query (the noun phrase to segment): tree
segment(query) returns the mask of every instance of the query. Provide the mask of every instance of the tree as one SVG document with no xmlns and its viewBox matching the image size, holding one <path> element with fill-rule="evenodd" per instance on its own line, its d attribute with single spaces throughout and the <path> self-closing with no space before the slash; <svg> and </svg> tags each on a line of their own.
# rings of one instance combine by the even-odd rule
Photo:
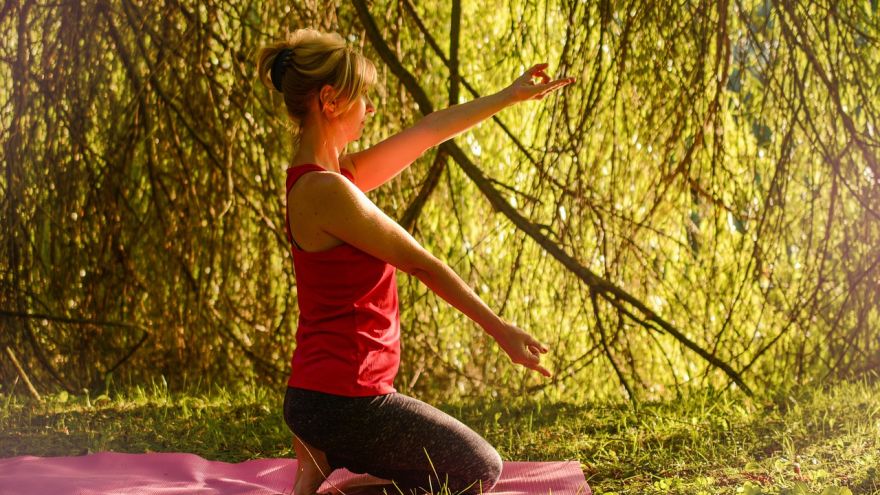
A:
<svg viewBox="0 0 880 495">
<path fill-rule="evenodd" d="M 13 349 L 39 388 L 96 386 L 109 371 L 136 380 L 158 372 L 175 382 L 197 375 L 217 380 L 283 381 L 296 323 L 295 282 L 283 231 L 283 172 L 293 146 L 279 99 L 257 83 L 253 58 L 257 47 L 298 26 L 340 31 L 380 65 L 379 111 L 362 142 L 365 147 L 435 109 L 500 89 L 533 62 L 543 61 L 580 81 L 549 100 L 506 110 L 491 122 L 426 154 L 390 185 L 371 193 L 373 200 L 467 279 L 493 308 L 552 344 L 553 382 L 521 374 L 468 322 L 414 280 L 399 277 L 405 353 L 397 388 L 424 394 L 465 393 L 500 387 L 560 394 L 624 393 L 632 398 L 662 394 L 671 386 L 771 386 L 876 372 L 880 359 L 878 335 L 880 171 L 878 167 L 878 17 L 874 3 L 690 2 L 675 9 L 635 2 L 515 1 L 502 8 L 471 3 L 415 5 L 412 1 L 341 3 L 329 11 L 318 4 L 138 3 L 123 2 L 8 3 L 0 14 L 0 24 L 15 36 L 1 47 L 4 170 L 0 181 L 4 219 L 0 277 L 4 331 L 0 345 Z M 20 372 L 5 362 L 0 368 L 5 390 Z"/>
</svg>

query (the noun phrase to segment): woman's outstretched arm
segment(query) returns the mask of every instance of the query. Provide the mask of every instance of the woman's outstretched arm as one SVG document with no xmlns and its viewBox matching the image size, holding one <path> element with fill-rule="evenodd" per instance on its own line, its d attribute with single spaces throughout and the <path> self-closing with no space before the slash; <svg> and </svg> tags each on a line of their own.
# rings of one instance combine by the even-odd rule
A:
<svg viewBox="0 0 880 495">
<path fill-rule="evenodd" d="M 545 95 L 574 81 L 574 78 L 565 78 L 552 81 L 544 72 L 548 64 L 537 64 L 528 70 L 508 87 L 494 94 L 457 105 L 429 114 L 413 126 L 382 141 L 369 149 L 343 156 L 340 161 L 348 161 L 354 172 L 355 182 L 362 191 L 366 192 L 383 184 L 397 175 L 428 149 L 456 136 L 511 105 L 523 101 L 533 99 L 542 99 Z M 540 78 L 539 84 L 532 81 L 536 78 Z"/>
<path fill-rule="evenodd" d="M 330 172 L 315 172 L 302 179 L 310 181 L 309 187 L 302 190 L 306 200 L 300 214 L 315 218 L 322 230 L 339 239 L 418 278 L 434 292 L 471 319 L 492 336 L 513 362 L 534 370 L 548 377 L 552 376 L 551 372 L 541 365 L 540 356 L 550 350 L 527 332 L 497 315 L 477 295 L 453 270 L 422 247 L 409 233 L 372 203 L 361 190 L 338 174 Z"/>
</svg>

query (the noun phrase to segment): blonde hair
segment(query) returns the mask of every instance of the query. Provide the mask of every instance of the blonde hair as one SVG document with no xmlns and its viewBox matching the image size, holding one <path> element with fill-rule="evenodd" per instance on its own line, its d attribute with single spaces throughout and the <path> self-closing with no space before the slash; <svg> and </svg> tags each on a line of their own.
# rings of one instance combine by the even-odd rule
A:
<svg viewBox="0 0 880 495">
<path fill-rule="evenodd" d="M 350 47 L 338 33 L 325 33 L 312 29 L 299 29 L 287 35 L 285 40 L 275 42 L 261 48 L 257 55 L 258 76 L 268 88 L 282 93 L 288 114 L 295 123 L 301 125 L 308 112 L 308 101 L 314 95 L 318 94 L 324 85 L 330 85 L 335 93 L 333 100 L 324 103 L 344 102 L 336 111 L 340 113 L 350 108 L 356 101 L 356 97 L 370 89 L 376 82 L 376 68 L 372 61 Z M 278 55 L 285 57 L 278 61 L 274 83 L 272 71 Z"/>
</svg>

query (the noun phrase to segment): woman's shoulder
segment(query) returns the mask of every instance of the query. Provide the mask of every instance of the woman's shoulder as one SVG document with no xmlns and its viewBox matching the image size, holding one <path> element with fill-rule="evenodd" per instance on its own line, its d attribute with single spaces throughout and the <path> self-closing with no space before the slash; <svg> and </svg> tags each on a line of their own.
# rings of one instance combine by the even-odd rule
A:
<svg viewBox="0 0 880 495">
<path fill-rule="evenodd" d="M 326 181 L 328 177 L 337 176 L 339 175 L 318 165 L 307 163 L 302 164 L 295 164 L 287 168 L 288 180 L 290 180 L 292 174 L 295 176 L 295 185 L 302 183 L 310 183 Z"/>
<path fill-rule="evenodd" d="M 299 180 L 308 183 L 310 189 L 321 188 L 332 188 L 343 187 L 350 181 L 341 174 L 327 170 L 316 170 L 302 175 Z"/>
<path fill-rule="evenodd" d="M 303 170 L 302 176 L 318 174 L 329 175 L 327 174 L 342 176 L 354 182 L 355 174 L 355 168 L 353 162 L 350 160 L 341 160 L 339 164 L 340 171 L 338 173 L 316 164 L 310 163 L 302 163 L 290 165 L 287 169 L 288 174 Z"/>
<path fill-rule="evenodd" d="M 294 197 L 291 193 L 296 189 L 296 195 L 300 203 L 307 203 L 312 206 L 313 214 L 321 215 L 327 211 L 328 204 L 337 204 L 341 201 L 352 201 L 356 195 L 355 191 L 356 187 L 349 179 L 336 172 L 324 170 L 316 170 L 312 172 L 306 173 L 299 177 L 288 193 L 290 198 Z"/>
</svg>

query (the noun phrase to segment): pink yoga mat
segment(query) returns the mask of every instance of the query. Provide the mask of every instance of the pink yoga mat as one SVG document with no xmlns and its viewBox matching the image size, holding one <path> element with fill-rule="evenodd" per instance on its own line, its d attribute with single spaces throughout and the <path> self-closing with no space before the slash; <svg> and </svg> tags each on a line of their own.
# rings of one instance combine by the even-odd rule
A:
<svg viewBox="0 0 880 495">
<path fill-rule="evenodd" d="M 197 494 L 250 495 L 291 494 L 297 462 L 292 459 L 261 459 L 235 463 L 210 461 L 193 454 L 175 453 L 132 454 L 104 452 L 78 457 L 45 457 L 24 456 L 0 459 L 0 495 L 127 495 L 131 494 L 156 495 Z M 559 462 L 505 462 L 500 481 L 489 493 L 501 495 L 543 494 L 562 495 L 592 495 L 577 461 Z M 348 495 L 377 493 L 376 486 L 388 483 L 372 476 L 354 474 L 345 470 L 336 470 L 318 491 L 338 495 L 337 488 Z"/>
</svg>

